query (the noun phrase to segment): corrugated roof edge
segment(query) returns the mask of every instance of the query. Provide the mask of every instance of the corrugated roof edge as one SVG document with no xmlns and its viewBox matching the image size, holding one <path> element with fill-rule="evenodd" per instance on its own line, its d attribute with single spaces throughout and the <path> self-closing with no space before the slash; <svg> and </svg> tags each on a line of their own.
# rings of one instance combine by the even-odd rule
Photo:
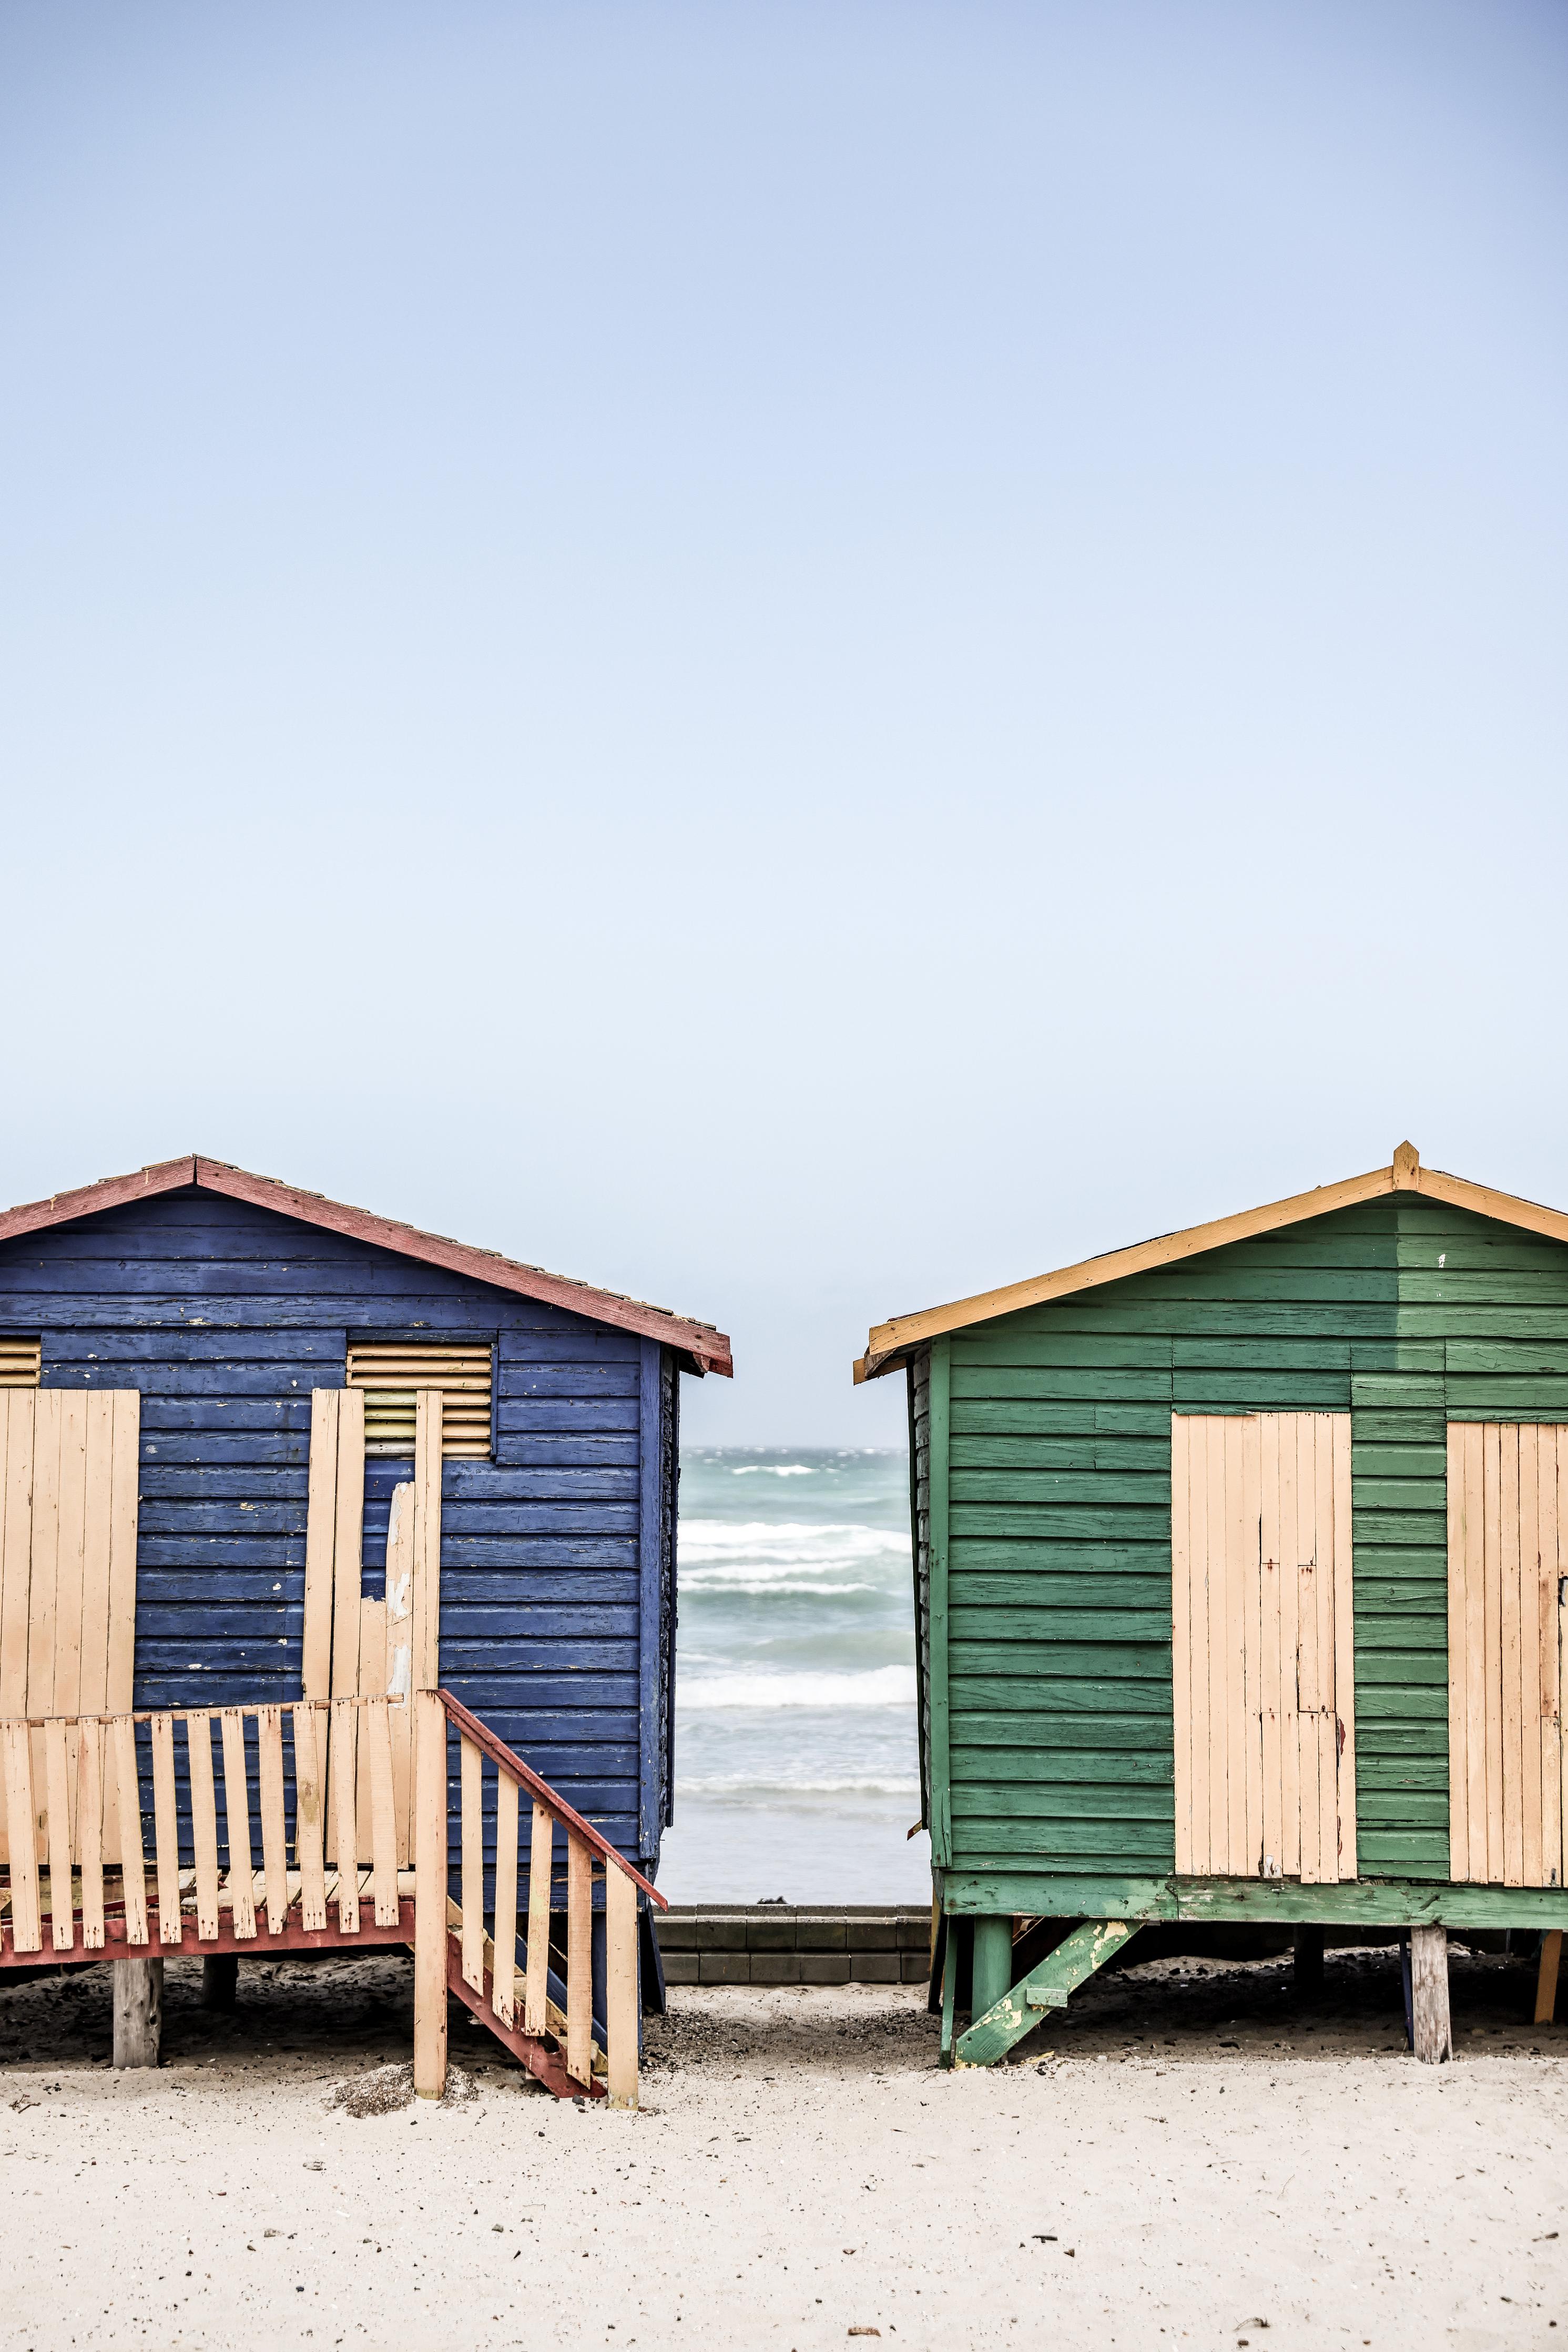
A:
<svg viewBox="0 0 1568 2352">
<path fill-rule="evenodd" d="M 508 1258 L 499 1253 L 451 1240 L 202 1155 L 190 1154 L 0 1212 L 0 1242 L 156 1195 L 191 1187 L 220 1193 L 564 1309 L 659 1340 L 688 1355 L 694 1370 L 734 1376 L 730 1339 L 713 1327 Z"/>
<path fill-rule="evenodd" d="M 1568 1214 L 1422 1165 L 1416 1149 L 1407 1141 L 1396 1147 L 1391 1164 L 1272 1203 L 1146 1241 L 1061 1269 L 937 1307 L 893 1318 L 871 1329 L 865 1354 L 852 1365 L 856 1384 L 901 1368 L 913 1349 L 933 1338 L 1016 1311 L 1399 1191 L 1411 1191 L 1568 1244 Z"/>
</svg>

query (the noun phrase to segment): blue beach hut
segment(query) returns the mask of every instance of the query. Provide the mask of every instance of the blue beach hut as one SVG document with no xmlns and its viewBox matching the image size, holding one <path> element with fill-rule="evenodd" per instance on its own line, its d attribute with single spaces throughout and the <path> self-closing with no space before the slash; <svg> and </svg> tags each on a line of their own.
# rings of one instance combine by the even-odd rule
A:
<svg viewBox="0 0 1568 2352">
<path fill-rule="evenodd" d="M 0 1213 L 0 1438 L 25 1409 L 5 1470 L 16 1490 L 25 1434 L 29 1535 L 0 1547 L 0 1719 L 270 1706 L 439 1684 L 641 1874 L 653 1873 L 670 1816 L 680 1377 L 732 1372 L 729 1341 L 715 1328 L 198 1156 L 187 1156 Z M 405 1626 L 397 1512 L 421 1475 L 430 1486 L 423 1625 Z M 493 1803 L 486 1800 L 486 1882 L 493 1869 Z"/>
</svg>

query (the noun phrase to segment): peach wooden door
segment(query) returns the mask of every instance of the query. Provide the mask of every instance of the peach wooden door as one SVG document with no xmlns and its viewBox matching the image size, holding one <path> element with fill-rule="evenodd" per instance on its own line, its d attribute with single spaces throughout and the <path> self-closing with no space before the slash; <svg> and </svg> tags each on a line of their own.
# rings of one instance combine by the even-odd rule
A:
<svg viewBox="0 0 1568 2352">
<path fill-rule="evenodd" d="M 1453 1881 L 1551 1887 L 1563 1884 L 1563 1755 L 1561 1725 L 1562 1580 L 1568 1570 L 1568 1425 L 1455 1423 L 1448 1433 L 1450 1875 Z"/>
<path fill-rule="evenodd" d="M 1176 1870 L 1181 1874 L 1282 1877 L 1323 1884 L 1356 1876 L 1350 1415 L 1326 1413 L 1172 1417 L 1173 1674 Z"/>
</svg>

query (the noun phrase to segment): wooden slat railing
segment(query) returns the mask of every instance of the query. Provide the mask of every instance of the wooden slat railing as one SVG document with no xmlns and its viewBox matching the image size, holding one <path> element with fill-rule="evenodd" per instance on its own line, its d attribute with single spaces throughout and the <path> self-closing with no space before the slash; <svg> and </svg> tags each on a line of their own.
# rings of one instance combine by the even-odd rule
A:
<svg viewBox="0 0 1568 2352">
<path fill-rule="evenodd" d="M 606 2091 L 612 2105 L 636 2106 L 639 2061 L 638 1894 L 664 1909 L 666 1899 L 602 1836 L 450 1692 L 416 1693 L 415 1866 L 419 1897 L 416 1937 L 415 2086 L 423 2096 L 440 2096 L 446 2080 L 446 1991 L 453 1990 L 552 2088 L 592 2096 Z M 594 1878 L 603 1873 L 606 1948 L 604 2084 L 597 2080 L 592 2024 L 591 1943 Z M 557 1830 L 564 1834 L 567 1924 L 564 2014 L 549 1998 L 551 1894 Z M 459 1733 L 459 1900 L 439 1910 L 431 1895 L 448 1883 L 448 1723 Z M 486 1765 L 495 1770 L 497 1836 L 493 1906 L 486 1916 L 483 1834 Z M 526 1897 L 519 1908 L 520 1798 L 531 1799 Z M 516 1967 L 519 1926 L 523 1929 L 524 1965 Z"/>
<path fill-rule="evenodd" d="M 47 1917 L 53 1955 L 165 1950 L 183 1944 L 189 1926 L 198 1946 L 235 1948 L 265 1937 L 277 1944 L 404 1939 L 412 1930 L 412 1899 L 398 1885 L 391 1717 L 401 1698 L 357 1696 L 328 1702 L 0 1720 L 9 1885 L 0 1888 L 0 1964 L 41 1951 Z M 355 1726 L 371 1790 L 371 1865 L 367 1878 L 354 1864 L 329 1872 L 324 1862 L 327 1747 L 320 1717 L 331 1714 L 334 1753 L 353 1754 Z M 355 1853 L 353 1773 L 334 1774 L 341 1853 Z M 150 1727 L 152 1853 L 146 1853 L 136 1725 Z M 186 1755 L 192 1868 L 181 1865 L 176 1728 Z M 212 1735 L 216 1724 L 222 1742 L 225 1869 L 221 1860 Z M 255 1724 L 255 1797 L 262 1843 L 259 1872 L 252 1845 L 253 1789 L 246 1724 Z M 365 1894 L 374 1923 L 361 1916 Z"/>
</svg>

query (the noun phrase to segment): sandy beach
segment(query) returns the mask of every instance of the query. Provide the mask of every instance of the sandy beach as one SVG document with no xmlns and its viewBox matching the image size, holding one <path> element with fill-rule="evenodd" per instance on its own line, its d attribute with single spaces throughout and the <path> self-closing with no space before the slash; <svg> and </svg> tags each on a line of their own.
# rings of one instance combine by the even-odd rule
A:
<svg viewBox="0 0 1568 2352">
<path fill-rule="evenodd" d="M 96 1972 L 0 1996 L 0 2121 L 10 2178 L 2 2343 L 39 2352 L 102 2346 L 483 2347 L 551 2344 L 826 2347 L 868 2332 L 915 2348 L 974 2345 L 1449 2347 L 1458 2352 L 1550 2343 L 1563 2321 L 1568 2029 L 1531 2027 L 1527 1968 L 1455 1953 L 1456 2063 L 1428 2071 L 1403 2053 L 1391 1954 L 1332 1955 L 1322 2002 L 1300 2011 L 1285 1965 L 1158 1964 L 1099 1979 L 1019 2062 L 993 2073 L 942 2074 L 920 1993 L 898 1989 L 681 1990 L 651 2032 L 644 2109 L 634 2116 L 554 2103 L 461 2022 L 452 2038 L 466 2098 L 359 2116 L 329 2103 L 345 2084 L 379 2102 L 406 2055 L 410 1970 L 400 1959 L 246 1968 L 233 2016 L 203 2011 L 195 1963 L 170 1965 L 163 2069 L 116 2075 L 108 2064 L 108 1978 Z"/>
</svg>

